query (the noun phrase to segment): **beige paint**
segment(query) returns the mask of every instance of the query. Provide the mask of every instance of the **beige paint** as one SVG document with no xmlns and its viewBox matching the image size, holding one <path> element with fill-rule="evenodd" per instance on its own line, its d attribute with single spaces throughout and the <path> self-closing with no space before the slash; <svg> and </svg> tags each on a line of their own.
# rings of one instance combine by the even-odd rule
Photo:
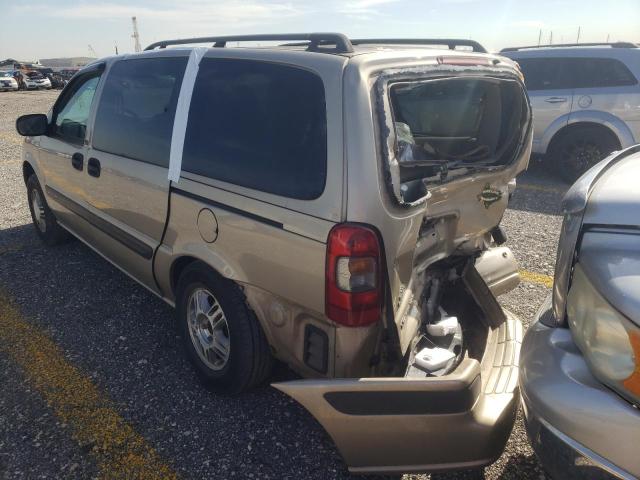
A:
<svg viewBox="0 0 640 480">
<path fill-rule="evenodd" d="M 451 373 L 445 376 L 420 379 L 402 377 L 392 378 L 369 378 L 334 380 L 303 380 L 273 385 L 300 402 L 323 426 L 332 438 L 351 471 L 355 473 L 394 473 L 427 472 L 456 468 L 472 468 L 492 463 L 501 453 L 511 431 L 519 401 L 517 384 L 519 351 L 522 338 L 522 326 L 516 318 L 508 313 L 508 321 L 489 333 L 485 354 L 481 361 L 467 358 Z M 453 392 L 466 389 L 479 378 L 482 384 L 471 410 L 456 414 L 420 415 L 349 415 L 336 410 L 323 396 L 329 392 L 351 392 L 355 394 L 369 392 L 395 392 L 399 395 L 405 392 Z"/>
<path fill-rule="evenodd" d="M 170 276 L 173 263 L 183 255 L 198 259 L 243 286 L 277 356 L 305 375 L 316 375 L 301 363 L 303 325 L 308 321 L 324 329 L 331 340 L 329 376 L 344 377 L 371 374 L 370 358 L 379 351 L 379 326 L 354 329 L 334 326 L 324 315 L 324 278 L 325 244 L 329 230 L 338 221 L 352 221 L 375 225 L 384 242 L 395 319 L 404 353 L 418 326 L 417 316 L 408 315 L 421 292 L 412 291 L 411 273 L 451 254 L 468 255 L 488 248 L 488 231 L 499 222 L 506 207 L 509 181 L 527 165 L 528 149 L 507 169 L 473 176 L 431 188 L 432 197 L 426 206 L 400 210 L 388 196 L 377 151 L 376 118 L 371 99 L 372 83 L 382 70 L 404 66 L 435 66 L 433 51 L 387 51 L 344 57 L 283 50 L 219 49 L 208 51 L 207 56 L 227 57 L 274 61 L 312 70 L 324 80 L 327 101 L 328 169 L 325 192 L 315 201 L 290 200 L 184 172 L 176 187 L 211 201 L 283 224 L 282 229 L 179 195 L 171 195 L 171 213 L 165 237 L 155 256 L 155 285 L 152 264 L 48 199 L 64 225 L 129 274 L 173 304 L 175 299 Z M 95 214 L 155 249 L 159 245 L 166 213 L 168 185 L 165 168 L 91 150 L 92 125 L 88 128 L 88 146 L 74 147 L 42 136 L 39 152 L 45 183 L 55 187 Z M 85 162 L 92 154 L 101 161 L 103 172 L 98 180 L 70 168 L 70 155 L 79 148 L 85 152 Z M 202 208 L 211 208 L 219 225 L 215 242 L 203 241 L 196 219 Z M 486 209 L 476 198 L 486 182 L 503 192 L 502 200 Z M 492 263 L 499 282 L 511 289 L 514 272 L 511 264 Z M 417 237 L 425 216 L 433 222 L 432 236 Z M 189 51 L 177 50 L 142 54 L 165 56 L 186 56 Z M 101 95 L 102 82 L 95 95 Z M 112 62 L 107 60 L 106 75 Z"/>
</svg>

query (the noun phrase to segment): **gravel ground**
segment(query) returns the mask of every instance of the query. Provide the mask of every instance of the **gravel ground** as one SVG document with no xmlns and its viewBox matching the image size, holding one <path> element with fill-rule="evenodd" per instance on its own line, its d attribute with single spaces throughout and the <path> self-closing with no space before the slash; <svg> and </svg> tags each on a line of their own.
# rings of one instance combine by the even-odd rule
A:
<svg viewBox="0 0 640 480">
<path fill-rule="evenodd" d="M 85 372 L 115 404 L 119 412 L 174 468 L 182 478 L 350 478 L 328 435 L 302 407 L 268 386 L 235 398 L 216 395 L 201 387 L 183 355 L 170 308 L 77 241 L 50 249 L 39 243 L 31 225 L 21 173 L 21 139 L 14 131 L 15 118 L 20 114 L 47 111 L 59 92 L 0 93 L 0 287 L 16 301 L 24 315 L 57 343 L 68 361 Z M 89 478 L 98 474 L 92 456 L 75 443 L 66 426 L 59 423 L 39 394 L 29 385 L 18 367 L 0 353 L 0 478 Z M 536 164 L 518 180 L 520 186 L 503 221 L 511 247 L 525 270 L 552 275 L 559 226 L 558 204 L 565 186 L 547 176 Z M 529 446 L 520 415 L 503 456 L 485 471 L 488 479 L 528 479 L 545 477 Z M 501 299 L 504 305 L 520 316 L 527 326 L 549 290 L 541 285 L 524 283 Z M 276 379 L 292 376 L 283 366 L 275 374 Z M 462 473 L 449 478 L 467 478 Z M 425 475 L 404 478 L 426 479 Z"/>
</svg>

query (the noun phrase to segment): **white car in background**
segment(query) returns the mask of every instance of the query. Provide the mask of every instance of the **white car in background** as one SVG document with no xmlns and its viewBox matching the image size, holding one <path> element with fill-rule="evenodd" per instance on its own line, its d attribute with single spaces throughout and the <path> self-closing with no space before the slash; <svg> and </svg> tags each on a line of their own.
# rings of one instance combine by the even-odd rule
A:
<svg viewBox="0 0 640 480">
<path fill-rule="evenodd" d="M 51 89 L 52 87 L 50 80 L 39 72 L 28 72 L 24 74 L 24 79 L 25 85 L 27 89 Z"/>
<path fill-rule="evenodd" d="M 0 72 L 0 91 L 17 91 L 19 88 L 18 84 L 14 77 L 13 78 L 12 72 L 7 71 L 5 72 Z"/>
<path fill-rule="evenodd" d="M 573 183 L 579 176 L 613 151 L 628 147 L 640 142 L 640 49 L 636 44 L 625 42 L 607 44 L 578 44 L 512 48 L 502 49 L 501 54 L 518 62 L 523 72 L 534 115 L 533 153 L 545 156 L 551 166 L 568 182 Z"/>
</svg>

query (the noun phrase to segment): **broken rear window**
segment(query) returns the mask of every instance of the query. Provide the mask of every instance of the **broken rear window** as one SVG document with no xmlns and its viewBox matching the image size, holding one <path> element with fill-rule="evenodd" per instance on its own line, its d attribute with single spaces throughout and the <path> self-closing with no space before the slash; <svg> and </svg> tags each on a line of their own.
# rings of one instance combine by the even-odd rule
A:
<svg viewBox="0 0 640 480">
<path fill-rule="evenodd" d="M 520 84 L 515 81 L 489 77 L 468 77 L 391 83 L 388 89 L 395 131 L 395 157 L 398 167 L 402 193 L 405 201 L 413 201 L 424 188 L 416 188 L 411 182 L 441 183 L 481 168 L 504 166 L 511 163 L 517 155 L 528 120 L 526 97 Z"/>
</svg>

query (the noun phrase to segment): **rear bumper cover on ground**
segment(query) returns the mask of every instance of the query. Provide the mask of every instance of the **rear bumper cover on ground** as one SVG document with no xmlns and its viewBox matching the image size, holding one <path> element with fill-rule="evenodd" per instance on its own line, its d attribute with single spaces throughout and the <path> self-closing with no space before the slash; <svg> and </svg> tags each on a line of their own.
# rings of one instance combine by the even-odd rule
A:
<svg viewBox="0 0 640 480">
<path fill-rule="evenodd" d="M 388 473 L 430 472 L 479 467 L 492 463 L 501 455 L 514 423 L 519 400 L 517 383 L 519 354 L 522 335 L 522 326 L 518 319 L 509 314 L 506 322 L 491 332 L 483 362 L 466 358 L 455 372 L 445 377 L 420 379 L 410 378 L 375 378 L 320 380 L 304 380 L 273 385 L 294 398 L 309 410 L 330 434 L 352 473 Z"/>
<path fill-rule="evenodd" d="M 583 357 L 572 340 L 570 330 L 563 328 L 549 328 L 536 320 L 528 331 L 523 342 L 520 385 L 524 408 L 527 431 L 533 447 L 546 470 L 556 479 L 606 479 L 615 478 L 632 479 L 640 476 L 640 458 L 638 454 L 638 441 L 640 437 L 640 412 L 630 404 L 593 377 Z M 548 301 L 537 316 L 551 315 Z"/>
</svg>

